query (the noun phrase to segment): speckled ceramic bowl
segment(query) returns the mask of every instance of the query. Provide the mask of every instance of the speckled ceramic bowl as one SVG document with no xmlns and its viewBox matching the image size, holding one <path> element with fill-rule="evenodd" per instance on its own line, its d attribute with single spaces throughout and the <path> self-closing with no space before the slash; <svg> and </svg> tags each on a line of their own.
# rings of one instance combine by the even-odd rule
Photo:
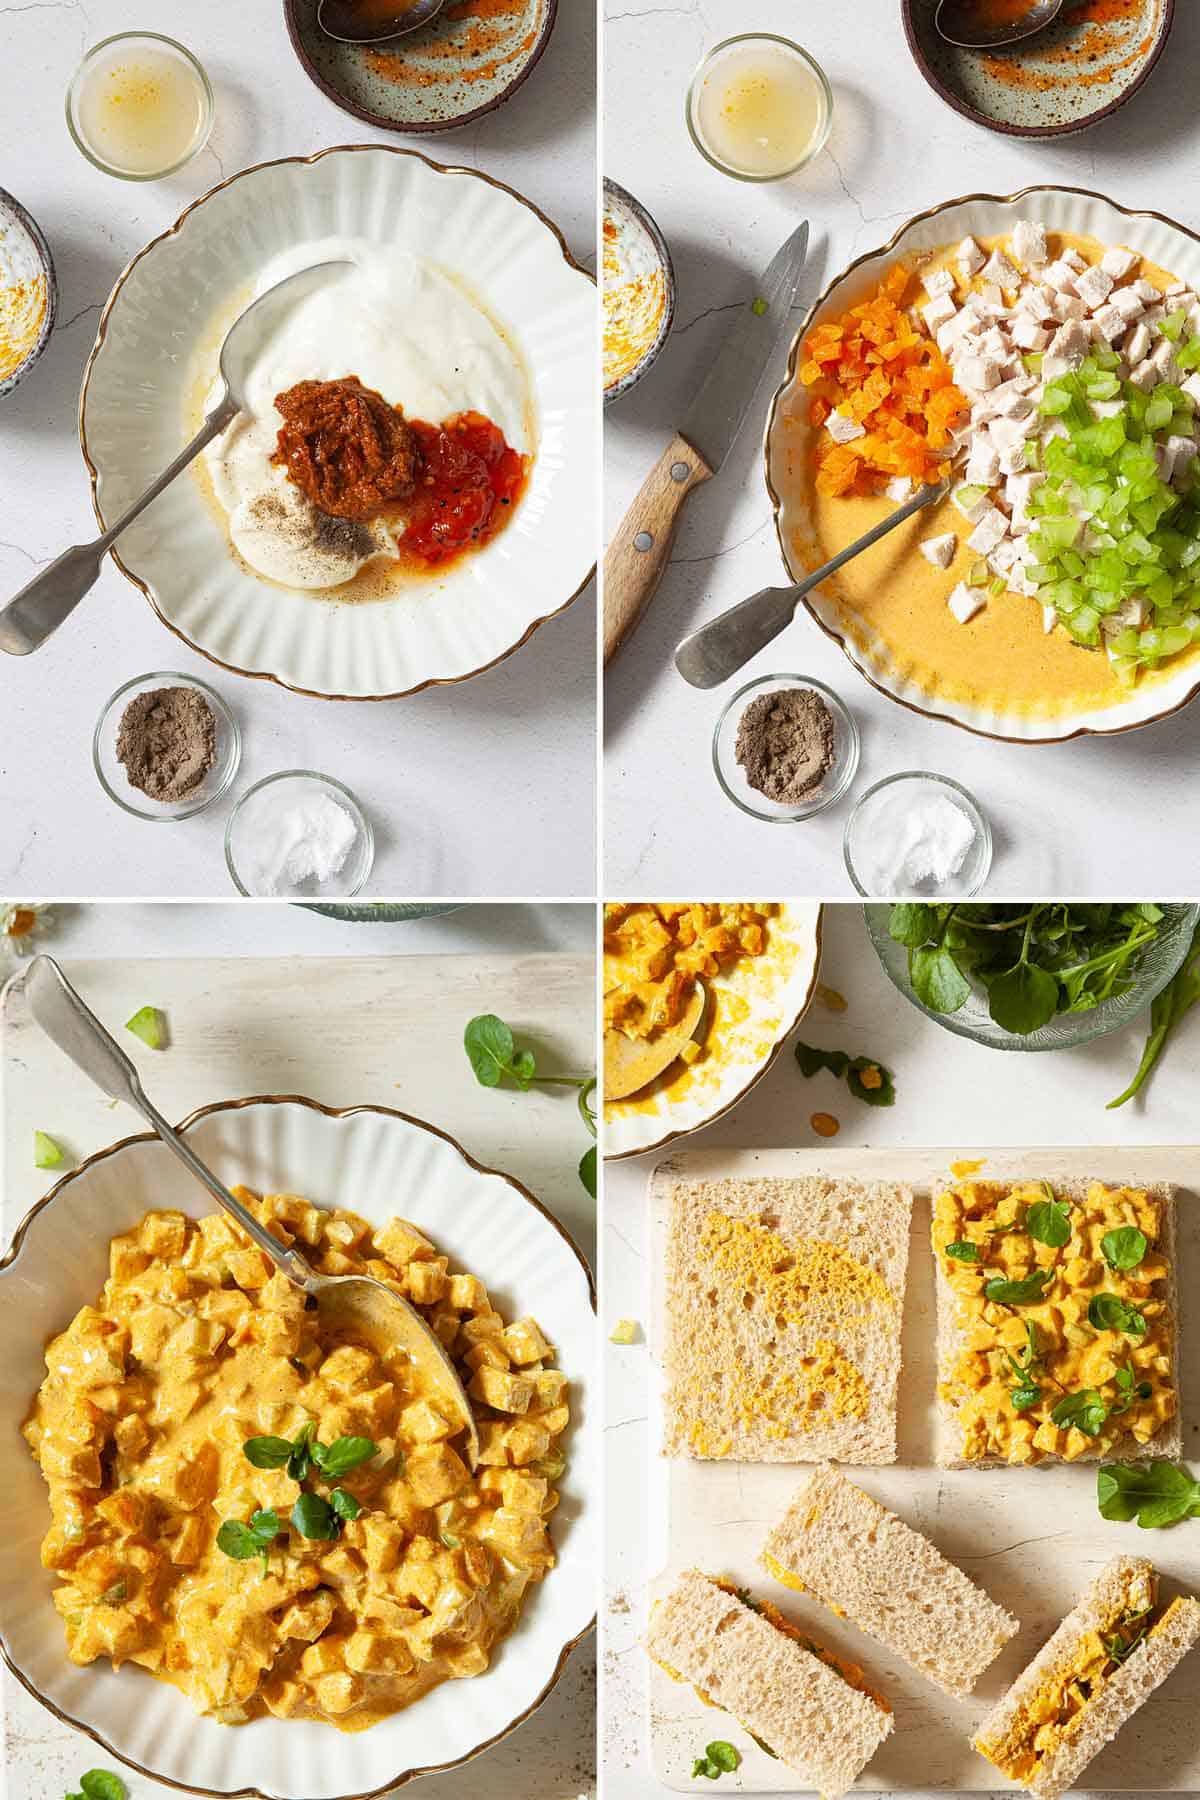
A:
<svg viewBox="0 0 1200 1800">
<path fill-rule="evenodd" d="M 676 307 L 676 285 L 672 259 L 664 237 L 647 209 L 620 185 L 606 178 L 604 184 L 603 260 L 602 290 L 604 297 L 603 370 L 605 404 L 630 390 L 652 366 L 671 332 Z"/>
<path fill-rule="evenodd" d="M 308 76 L 341 110 L 380 128 L 408 133 L 448 131 L 470 122 L 502 105 L 529 76 L 546 47 L 557 16 L 558 0 L 498 0 L 465 0 L 452 0 L 431 23 L 390 43 L 357 46 L 332 40 L 317 25 L 318 0 L 284 0 L 284 17 L 293 47 Z"/>
<path fill-rule="evenodd" d="M 1041 139 L 1077 132 L 1116 112 L 1142 86 L 1162 53 L 1174 21 L 1176 0 L 1075 0 L 1069 0 L 1058 23 L 1006 51 L 987 52 L 951 46 L 934 28 L 937 0 L 902 0 L 902 14 L 909 47 L 921 72 L 937 94 L 955 110 L 987 128 L 1012 136 Z"/>
<path fill-rule="evenodd" d="M 58 297 L 58 287 L 50 249 L 34 218 L 5 190 L 0 187 L 0 398 L 12 391 L 42 354 L 54 328 Z"/>
</svg>

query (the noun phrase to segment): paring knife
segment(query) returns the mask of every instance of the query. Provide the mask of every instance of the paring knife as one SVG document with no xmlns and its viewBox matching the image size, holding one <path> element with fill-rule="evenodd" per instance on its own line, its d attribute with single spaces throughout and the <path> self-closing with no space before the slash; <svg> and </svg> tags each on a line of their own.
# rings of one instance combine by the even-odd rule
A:
<svg viewBox="0 0 1200 1800">
<path fill-rule="evenodd" d="M 604 659 L 606 664 L 636 628 L 666 569 L 684 501 L 693 490 L 720 471 L 751 408 L 761 378 L 787 333 L 790 313 L 807 256 L 810 226 L 805 222 L 787 239 L 733 322 L 723 346 L 677 433 L 644 483 L 607 550 L 604 567 Z"/>
</svg>

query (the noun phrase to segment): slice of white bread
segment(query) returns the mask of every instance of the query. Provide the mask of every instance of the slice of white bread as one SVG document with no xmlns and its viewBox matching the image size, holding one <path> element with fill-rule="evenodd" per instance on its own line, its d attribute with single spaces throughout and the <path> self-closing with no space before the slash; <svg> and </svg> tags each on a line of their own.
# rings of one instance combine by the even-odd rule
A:
<svg viewBox="0 0 1200 1800">
<path fill-rule="evenodd" d="M 833 1668 L 701 1572 L 693 1569 L 682 1572 L 671 1591 L 652 1608 L 647 1639 L 647 1653 L 673 1677 L 690 1682 L 707 1700 L 731 1714 L 764 1747 L 814 1785 L 827 1800 L 836 1800 L 850 1788 L 894 1726 L 891 1712 L 840 1676 Z"/>
<path fill-rule="evenodd" d="M 665 1280 L 665 1455 L 758 1462 L 809 1461 L 828 1456 L 850 1463 L 889 1463 L 896 1458 L 896 1399 L 912 1198 L 908 1186 L 814 1177 L 786 1179 L 758 1178 L 679 1182 L 671 1189 Z"/>
<path fill-rule="evenodd" d="M 946 1277 L 941 1256 L 934 1252 L 938 1309 L 938 1392 L 935 1458 L 940 1467 L 976 1469 L 1013 1466 L 1003 1457 L 963 1458 L 963 1436 L 954 1404 L 941 1392 L 967 1342 L 972 1326 L 960 1318 L 954 1289 Z M 1178 1399 L 1180 1366 L 1174 1186 L 1162 1183 L 1105 1184 L 1136 1187 L 1161 1202 L 1162 1232 L 1155 1247 L 1168 1262 L 1167 1302 L 1173 1326 L 1171 1379 Z M 1040 1459 L 1051 1466 L 1067 1460 L 1081 1462 L 1149 1457 L 1177 1461 L 1183 1453 L 1179 1406 L 1175 1416 L 1144 1444 L 1128 1434 L 1107 1450 L 1089 1449 L 1070 1460 L 1050 1452 Z M 1101 1176 L 1051 1182 L 1055 1195 L 1077 1206 L 1086 1203 L 1089 1188 Z M 954 1184 L 938 1183 L 937 1194 Z"/>
<path fill-rule="evenodd" d="M 1033 1771 L 1019 1777 L 1019 1784 L 1046 1800 L 1054 1800 L 1072 1786 L 1094 1758 L 1200 1640 L 1200 1602 L 1189 1596 L 1171 1603 L 1154 1626 L 1076 1713 L 1059 1741 L 1048 1748 Z M 1144 1558 L 1122 1554 L 1108 1563 L 1006 1695 L 977 1729 L 973 1746 L 999 1768 L 1022 1729 L 1021 1711 L 1026 1702 L 1076 1670 L 1083 1640 L 1090 1634 L 1112 1635 L 1124 1608 L 1156 1593 L 1157 1577 L 1152 1564 Z"/>
<path fill-rule="evenodd" d="M 984 1593 L 928 1540 L 827 1464 L 817 1469 L 794 1495 L 786 1513 L 768 1536 L 759 1560 L 784 1586 L 806 1591 L 883 1643 L 947 1693 L 960 1697 L 969 1694 L 980 1676 L 1019 1629 L 1019 1623 Z"/>
</svg>

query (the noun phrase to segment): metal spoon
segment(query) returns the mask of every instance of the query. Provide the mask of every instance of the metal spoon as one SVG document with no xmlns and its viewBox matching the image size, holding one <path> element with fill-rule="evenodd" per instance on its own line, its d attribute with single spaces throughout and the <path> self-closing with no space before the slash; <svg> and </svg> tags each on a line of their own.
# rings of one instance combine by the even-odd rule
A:
<svg viewBox="0 0 1200 1800">
<path fill-rule="evenodd" d="M 135 1066 L 84 1003 L 55 960 L 43 954 L 33 959 L 14 985 L 24 991 L 31 1015 L 59 1049 L 112 1099 L 126 1102 L 138 1111 L 162 1141 L 285 1276 L 314 1303 L 324 1322 L 359 1334 L 382 1358 L 404 1353 L 434 1389 L 439 1402 L 466 1432 L 469 1461 L 474 1468 L 479 1456 L 478 1433 L 470 1401 L 444 1346 L 409 1302 L 377 1280 L 362 1275 L 329 1276 L 316 1273 L 298 1250 L 283 1245 L 237 1200 L 146 1098 Z"/>
<path fill-rule="evenodd" d="M 335 272 L 353 266 L 342 259 L 311 266 L 278 283 L 243 312 L 225 337 L 220 356 L 221 394 L 196 436 L 130 508 L 100 537 L 87 544 L 75 545 L 57 558 L 0 609 L 0 651 L 22 656 L 36 650 L 66 619 L 97 580 L 105 554 L 117 538 L 245 407 L 244 386 L 251 366 L 265 336 L 285 312 L 331 278 Z"/>
<path fill-rule="evenodd" d="M 707 1013 L 708 994 L 703 982 L 695 977 L 694 990 L 685 1012 L 671 1031 L 649 1040 L 631 1040 L 617 1030 L 606 1030 L 604 1035 L 603 1094 L 605 1101 L 624 1099 L 644 1089 L 676 1061 L 686 1044 L 698 1035 Z"/>
<path fill-rule="evenodd" d="M 945 40 L 959 47 L 978 49 L 1002 48 L 1023 40 L 1043 30 L 1058 18 L 1065 5 L 1074 4 L 1076 0 L 1030 0 L 1024 12 L 1017 18 L 1006 22 L 986 21 L 986 9 L 980 7 L 978 0 L 940 0 L 934 18 L 935 29 Z"/>
<path fill-rule="evenodd" d="M 909 501 L 793 588 L 766 588 L 734 606 L 682 640 L 675 651 L 675 664 L 680 674 L 694 687 L 712 689 L 731 677 L 791 623 L 800 600 L 817 585 L 920 510 L 939 503 L 949 492 L 953 482 L 948 482 L 924 487 Z"/>
<path fill-rule="evenodd" d="M 318 27 L 336 41 L 355 44 L 384 42 L 407 34 L 432 21 L 442 9 L 445 0 L 389 0 L 374 0 L 374 4 L 364 5 L 361 0 L 320 0 L 317 10 Z"/>
</svg>

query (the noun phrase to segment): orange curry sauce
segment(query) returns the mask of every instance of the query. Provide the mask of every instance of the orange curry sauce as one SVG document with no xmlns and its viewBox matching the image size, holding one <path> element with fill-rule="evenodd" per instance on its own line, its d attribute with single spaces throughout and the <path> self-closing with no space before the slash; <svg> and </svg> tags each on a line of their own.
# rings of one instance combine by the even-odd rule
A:
<svg viewBox="0 0 1200 1800">
<path fill-rule="evenodd" d="M 359 521 L 382 518 L 396 530 L 401 561 L 440 566 L 488 541 L 504 526 L 528 479 L 528 459 L 507 444 L 502 430 L 484 415 L 468 411 L 436 424 L 410 419 L 352 375 L 333 381 L 300 383 L 275 398 L 283 420 L 273 460 L 286 466 L 289 477 L 320 512 Z"/>
</svg>

